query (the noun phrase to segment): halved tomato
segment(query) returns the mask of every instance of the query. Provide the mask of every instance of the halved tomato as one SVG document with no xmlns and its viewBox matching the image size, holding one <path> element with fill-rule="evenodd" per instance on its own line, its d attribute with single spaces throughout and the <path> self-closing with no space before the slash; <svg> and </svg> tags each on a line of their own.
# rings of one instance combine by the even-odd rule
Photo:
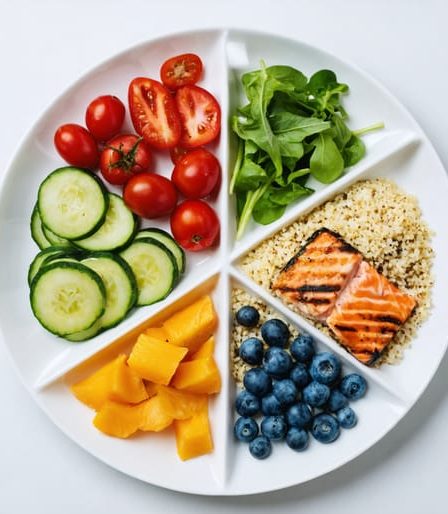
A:
<svg viewBox="0 0 448 514">
<path fill-rule="evenodd" d="M 192 85 L 179 88 L 176 92 L 175 100 L 181 121 L 182 129 L 182 133 L 180 139 L 180 145 L 186 148 L 192 148 L 207 144 L 215 139 L 218 135 L 220 131 L 221 121 L 221 111 L 218 103 L 214 96 L 204 89 L 197 86 Z"/>
<path fill-rule="evenodd" d="M 139 77 L 132 80 L 129 86 L 128 96 L 131 118 L 136 132 L 143 137 L 148 144 L 156 148 L 161 149 L 171 148 L 177 145 L 180 139 L 181 127 L 179 118 L 173 98 L 169 91 L 159 82 L 148 78 L 143 78 Z"/>
<path fill-rule="evenodd" d="M 176 89 L 182 86 L 195 84 L 199 81 L 202 75 L 203 66 L 200 58 L 195 54 L 188 53 L 175 56 L 165 61 L 162 66 L 160 72 L 161 80 L 165 86 L 171 89 Z"/>
</svg>

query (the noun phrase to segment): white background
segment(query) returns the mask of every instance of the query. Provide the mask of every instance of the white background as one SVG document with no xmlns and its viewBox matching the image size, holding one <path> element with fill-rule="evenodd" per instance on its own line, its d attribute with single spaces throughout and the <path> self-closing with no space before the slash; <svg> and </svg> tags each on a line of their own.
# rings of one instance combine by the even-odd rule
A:
<svg viewBox="0 0 448 514">
<path fill-rule="evenodd" d="M 66 0 L 0 0 L 0 177 L 5 170 L 21 138 L 43 109 L 81 74 L 104 59 L 129 46 L 162 34 L 185 29 L 230 26 L 261 29 L 297 38 L 320 47 L 357 64 L 376 77 L 402 101 L 429 135 L 446 168 L 448 164 L 448 8 L 444 1 L 382 0 L 299 1 L 289 0 L 228 0 L 224 2 L 191 0 Z M 0 514 L 83 514 L 87 513 L 130 514 L 168 512 L 183 513 L 256 512 L 349 513 L 446 513 L 448 509 L 446 497 L 448 482 L 448 358 L 444 359 L 436 376 L 419 402 L 388 436 L 359 458 L 334 473 L 301 486 L 270 494 L 241 498 L 212 498 L 191 496 L 159 489 L 127 477 L 103 465 L 66 438 L 37 407 L 21 383 L 4 346 L 0 342 Z M 421 169 L 429 178 L 431 170 Z M 447 337 L 445 332 L 433 337 Z"/>
</svg>

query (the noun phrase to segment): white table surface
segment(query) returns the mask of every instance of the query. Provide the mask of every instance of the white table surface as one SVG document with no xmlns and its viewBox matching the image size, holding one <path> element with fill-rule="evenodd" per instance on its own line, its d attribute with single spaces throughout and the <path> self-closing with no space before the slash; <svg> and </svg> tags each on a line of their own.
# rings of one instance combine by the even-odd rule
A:
<svg viewBox="0 0 448 514">
<path fill-rule="evenodd" d="M 404 103 L 428 134 L 446 167 L 448 163 L 448 33 L 447 26 L 448 8 L 444 1 L 390 0 L 295 1 L 291 0 L 228 0 L 224 2 L 185 0 L 120 0 L 0 0 L 1 14 L 0 43 L 0 175 L 4 172 L 21 138 L 43 109 L 83 72 L 115 53 L 138 42 L 169 32 L 194 28 L 232 26 L 277 32 L 321 47 L 357 64 L 376 77 Z M 448 358 L 444 359 L 436 376 L 418 403 L 388 436 L 359 458 L 333 473 L 304 485 L 265 495 L 235 498 L 200 497 L 167 491 L 139 482 L 103 465 L 66 438 L 39 409 L 21 383 L 4 346 L 0 343 L 0 514 L 154 513 L 165 512 L 265 512 L 348 513 L 448 513 L 446 494 L 448 471 L 448 399 L 447 394 Z M 447 337 L 445 333 L 433 337 Z"/>
</svg>

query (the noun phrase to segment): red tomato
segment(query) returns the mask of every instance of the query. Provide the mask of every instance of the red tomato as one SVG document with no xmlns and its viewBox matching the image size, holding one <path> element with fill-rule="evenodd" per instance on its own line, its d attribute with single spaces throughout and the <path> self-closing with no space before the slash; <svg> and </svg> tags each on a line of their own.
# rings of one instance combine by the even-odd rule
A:
<svg viewBox="0 0 448 514">
<path fill-rule="evenodd" d="M 142 138 L 131 134 L 118 136 L 109 141 L 103 150 L 100 157 L 100 170 L 105 180 L 114 185 L 123 185 L 135 174 L 149 171 L 152 161 L 152 156 L 151 151 L 148 146 Z"/>
<path fill-rule="evenodd" d="M 220 228 L 219 220 L 215 211 L 206 202 L 199 200 L 186 200 L 177 206 L 171 215 L 170 221 L 172 234 L 176 240 L 184 249 L 192 251 L 199 251 L 209 247 L 214 244 L 218 236 Z"/>
<path fill-rule="evenodd" d="M 202 198 L 209 195 L 216 187 L 220 179 L 221 169 L 219 161 L 213 154 L 202 148 L 188 152 L 179 159 L 173 170 L 172 177 L 172 181 L 177 188 L 186 198 L 195 199 Z"/>
<path fill-rule="evenodd" d="M 75 124 L 66 124 L 59 127 L 55 133 L 54 138 L 54 143 L 58 152 L 67 163 L 74 166 L 93 169 L 97 167 L 99 157 L 99 153 L 96 141 L 90 133 L 82 126 Z"/>
<path fill-rule="evenodd" d="M 85 116 L 86 126 L 97 141 L 107 141 L 119 133 L 123 124 L 125 115 L 125 107 L 121 101 L 116 97 L 111 95 L 100 96 L 95 99 L 88 105 Z"/>
<path fill-rule="evenodd" d="M 181 147 L 182 146 L 176 146 L 170 149 L 170 156 L 173 163 L 174 164 L 176 164 L 186 153 L 190 151 L 189 149 Z"/>
<path fill-rule="evenodd" d="M 184 86 L 177 90 L 175 98 L 182 126 L 182 132 L 180 140 L 180 144 L 187 148 L 191 148 L 201 146 L 210 142 L 216 138 L 220 132 L 221 116 L 220 106 L 215 98 L 207 91 L 197 86 Z"/>
<path fill-rule="evenodd" d="M 176 89 L 182 86 L 195 84 L 199 81 L 202 75 L 203 66 L 200 58 L 195 54 L 188 54 L 188 53 L 173 57 L 165 61 L 162 66 L 160 72 L 161 80 L 165 86 L 171 89 Z"/>
<path fill-rule="evenodd" d="M 140 173 L 130 178 L 124 187 L 123 198 L 128 207 L 135 213 L 145 218 L 157 218 L 168 214 L 175 208 L 177 201 L 177 192 L 170 180 L 162 176 L 152 173 Z"/>
<path fill-rule="evenodd" d="M 171 148 L 177 145 L 179 141 L 181 128 L 179 117 L 174 100 L 169 91 L 160 83 L 154 80 L 147 78 L 136 78 L 129 84 L 129 102 L 130 112 L 133 124 L 137 133 L 143 136 L 146 142 L 153 147 L 160 149 Z"/>
</svg>

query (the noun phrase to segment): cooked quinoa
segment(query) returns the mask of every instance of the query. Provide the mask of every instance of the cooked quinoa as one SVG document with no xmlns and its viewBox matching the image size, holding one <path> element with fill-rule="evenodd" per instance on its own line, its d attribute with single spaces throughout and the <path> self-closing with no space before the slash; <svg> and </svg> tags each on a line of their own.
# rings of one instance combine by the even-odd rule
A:
<svg viewBox="0 0 448 514">
<path fill-rule="evenodd" d="M 369 262 L 402 290 L 414 296 L 418 301 L 416 309 L 385 350 L 376 365 L 397 363 L 402 358 L 405 347 L 409 346 L 418 328 L 427 317 L 430 309 L 431 302 L 430 293 L 433 282 L 431 271 L 433 252 L 430 244 L 431 232 L 423 218 L 416 198 L 405 193 L 392 181 L 380 178 L 358 182 L 332 199 L 287 226 L 246 255 L 242 261 L 242 269 L 252 279 L 275 295 L 271 288 L 272 280 L 282 268 L 297 252 L 314 232 L 323 227 L 336 231 L 348 242 L 360 251 Z M 325 333 L 332 335 L 327 327 L 318 322 L 311 321 Z M 238 360 L 235 358 L 236 376 L 240 374 Z M 294 310 L 294 303 L 289 303 L 289 307 Z"/>
</svg>

